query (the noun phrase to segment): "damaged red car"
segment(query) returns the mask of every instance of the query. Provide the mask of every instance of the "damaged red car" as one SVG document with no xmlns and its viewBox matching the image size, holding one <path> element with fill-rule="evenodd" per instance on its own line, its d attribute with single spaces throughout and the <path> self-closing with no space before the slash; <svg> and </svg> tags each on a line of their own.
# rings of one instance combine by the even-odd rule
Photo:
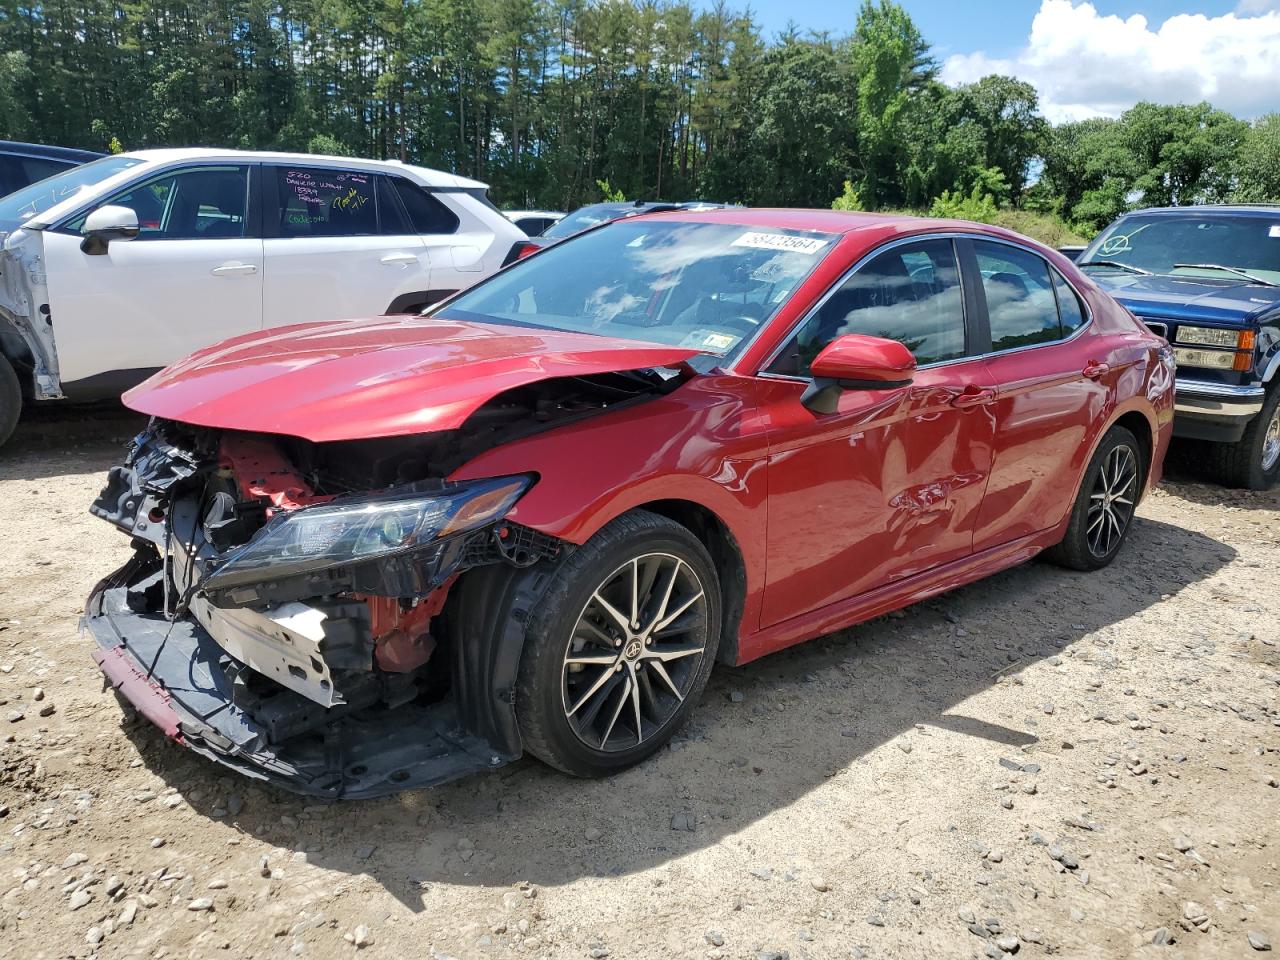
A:
<svg viewBox="0 0 1280 960">
<path fill-rule="evenodd" d="M 127 405 L 152 417 L 91 509 L 132 537 L 132 559 L 95 588 L 85 609 L 97 661 L 113 686 L 171 738 L 244 774 L 324 797 L 362 797 L 439 783 L 529 754 L 576 776 L 609 775 L 659 750 L 690 712 L 716 663 L 735 665 L 908 604 L 1044 554 L 1075 570 L 1104 568 L 1123 545 L 1141 496 L 1159 477 L 1172 422 L 1173 364 L 1170 348 L 1058 254 L 1004 230 L 967 223 L 819 211 L 675 212 L 608 224 L 521 261 L 421 316 L 320 323 L 243 336 L 196 353 L 127 394 Z"/>
</svg>

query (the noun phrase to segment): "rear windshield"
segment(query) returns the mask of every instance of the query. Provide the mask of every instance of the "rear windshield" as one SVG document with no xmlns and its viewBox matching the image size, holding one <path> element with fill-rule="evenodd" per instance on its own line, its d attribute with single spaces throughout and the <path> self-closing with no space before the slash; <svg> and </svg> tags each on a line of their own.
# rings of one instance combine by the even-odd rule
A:
<svg viewBox="0 0 1280 960">
<path fill-rule="evenodd" d="M 1273 283 L 1280 282 L 1280 211 L 1279 207 L 1273 216 L 1232 215 L 1225 213 L 1204 214 L 1190 211 L 1186 214 L 1135 215 L 1124 217 L 1105 230 L 1077 260 L 1081 265 L 1102 261 L 1094 270 L 1141 271 L 1164 275 L 1188 276 L 1247 282 L 1246 278 L 1230 271 L 1242 271 Z"/>
<path fill-rule="evenodd" d="M 835 238 L 828 234 L 736 225 L 624 219 L 549 248 L 453 299 L 437 316 L 599 334 L 619 338 L 687 347 L 721 358 L 731 358 L 752 334 L 763 326 L 832 248 Z"/>
<path fill-rule="evenodd" d="M 59 203 L 81 190 L 91 187 L 110 177 L 143 161 L 135 157 L 112 156 L 99 159 L 29 185 L 0 199 L 0 229 L 10 230 Z"/>
</svg>

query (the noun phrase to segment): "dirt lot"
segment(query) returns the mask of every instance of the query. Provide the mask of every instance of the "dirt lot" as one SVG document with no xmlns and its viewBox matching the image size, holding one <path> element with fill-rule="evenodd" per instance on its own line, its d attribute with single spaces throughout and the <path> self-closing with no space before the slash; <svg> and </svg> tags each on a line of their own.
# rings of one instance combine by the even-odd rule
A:
<svg viewBox="0 0 1280 960">
<path fill-rule="evenodd" d="M 0 460 L 0 957 L 64 957 L 671 957 L 782 958 L 1038 956 L 1252 957 L 1249 932 L 1280 941 L 1280 496 L 1240 494 L 1177 478 L 1147 502 L 1122 559 L 1107 573 L 1081 576 L 1034 563 L 873 623 L 737 670 L 719 670 L 689 728 L 654 761 L 608 782 L 577 782 L 528 761 L 447 787 L 379 801 L 319 806 L 224 773 L 124 714 L 88 657 L 92 641 L 76 632 L 82 602 L 94 581 L 125 558 L 126 540 L 85 510 L 138 421 L 110 412 L 29 419 Z"/>
</svg>

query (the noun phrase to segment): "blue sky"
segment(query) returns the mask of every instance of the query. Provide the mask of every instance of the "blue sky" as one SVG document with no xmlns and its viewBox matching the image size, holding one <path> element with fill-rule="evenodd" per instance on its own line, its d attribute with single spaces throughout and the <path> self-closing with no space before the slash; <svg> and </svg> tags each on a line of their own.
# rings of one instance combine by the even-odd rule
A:
<svg viewBox="0 0 1280 960">
<path fill-rule="evenodd" d="M 1039 5 L 1035 0 L 905 0 L 904 5 L 940 57 L 982 50 L 994 57 L 1009 57 L 1025 43 Z M 789 20 L 794 20 L 802 30 L 814 29 L 843 34 L 852 31 L 861 0 L 808 0 L 800 4 L 792 0 L 752 0 L 743 4 L 730 3 L 736 7 L 750 7 L 769 37 L 784 28 Z M 1234 1 L 1189 3 L 1176 0 L 1147 0 L 1143 2 L 1112 2 L 1108 0 L 1093 0 L 1092 4 L 1101 15 L 1113 14 L 1125 17 L 1138 13 L 1153 21 L 1162 21 L 1178 13 L 1199 13 L 1215 16 L 1231 12 L 1241 5 Z"/>
<path fill-rule="evenodd" d="M 1280 0 L 910 0 L 901 0 L 932 46 L 946 83 L 964 83 L 995 72 L 1021 77 L 1037 87 L 1045 114 L 1053 121 L 1117 115 L 1142 98 L 1169 103 L 1206 100 L 1248 119 L 1280 110 Z M 802 32 L 812 29 L 843 35 L 852 31 L 861 0 L 729 0 L 730 7 L 750 7 L 769 39 L 793 20 Z"/>
</svg>

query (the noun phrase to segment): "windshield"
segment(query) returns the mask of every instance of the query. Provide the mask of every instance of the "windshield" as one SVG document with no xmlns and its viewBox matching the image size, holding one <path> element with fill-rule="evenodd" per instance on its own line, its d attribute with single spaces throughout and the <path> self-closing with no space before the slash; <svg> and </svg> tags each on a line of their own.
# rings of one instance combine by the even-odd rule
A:
<svg viewBox="0 0 1280 960">
<path fill-rule="evenodd" d="M 629 219 L 617 221 L 520 262 L 451 301 L 437 313 L 438 317 L 508 323 L 686 347 L 729 359 L 750 335 L 762 327 L 830 250 L 835 238 L 826 234 L 737 225 Z"/>
<path fill-rule="evenodd" d="M 554 238 L 565 238 L 602 223 L 622 216 L 635 208 L 630 204 L 608 205 L 600 204 L 581 208 L 567 215 L 544 231 L 543 236 Z"/>
<path fill-rule="evenodd" d="M 1102 265 L 1088 269 L 1100 271 L 1139 272 L 1247 282 L 1247 278 L 1217 267 L 1227 267 L 1273 283 L 1280 282 L 1280 208 L 1273 217 L 1219 214 L 1156 215 L 1123 217 L 1100 235 L 1079 258 L 1078 263 L 1085 267 L 1091 261 L 1110 261 L 1124 266 Z"/>
<path fill-rule="evenodd" d="M 13 229 L 85 188 L 90 187 L 128 168 L 144 162 L 138 158 L 122 156 L 112 156 L 99 159 L 37 182 L 0 198 L 0 229 Z"/>
</svg>

